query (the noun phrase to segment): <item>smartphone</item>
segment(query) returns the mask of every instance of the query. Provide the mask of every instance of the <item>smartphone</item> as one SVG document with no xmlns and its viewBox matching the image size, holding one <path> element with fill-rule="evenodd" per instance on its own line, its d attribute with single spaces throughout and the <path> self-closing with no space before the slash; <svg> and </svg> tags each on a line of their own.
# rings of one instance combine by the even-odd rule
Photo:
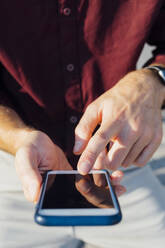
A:
<svg viewBox="0 0 165 248">
<path fill-rule="evenodd" d="M 122 216 L 119 204 L 116 196 L 110 181 L 110 175 L 108 171 L 104 170 L 93 170 L 88 174 L 84 176 L 79 174 L 75 169 L 70 171 L 50 171 L 46 174 L 41 191 L 39 201 L 36 207 L 36 210 L 34 218 L 36 223 L 47 226 L 78 226 L 101 225 L 111 225 L 116 224 L 121 221 Z"/>
</svg>

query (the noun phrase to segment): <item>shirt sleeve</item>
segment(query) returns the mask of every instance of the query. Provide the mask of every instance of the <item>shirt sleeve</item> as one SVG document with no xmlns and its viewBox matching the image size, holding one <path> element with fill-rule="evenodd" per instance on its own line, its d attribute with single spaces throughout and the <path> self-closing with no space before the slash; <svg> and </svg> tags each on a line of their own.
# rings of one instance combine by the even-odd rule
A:
<svg viewBox="0 0 165 248">
<path fill-rule="evenodd" d="M 156 46 L 156 47 L 153 51 L 153 55 L 151 59 L 147 62 L 145 66 L 151 64 L 160 64 L 165 65 L 165 2 L 164 0 L 158 16 L 157 17 L 153 26 L 148 37 L 147 43 L 150 45 Z"/>
</svg>

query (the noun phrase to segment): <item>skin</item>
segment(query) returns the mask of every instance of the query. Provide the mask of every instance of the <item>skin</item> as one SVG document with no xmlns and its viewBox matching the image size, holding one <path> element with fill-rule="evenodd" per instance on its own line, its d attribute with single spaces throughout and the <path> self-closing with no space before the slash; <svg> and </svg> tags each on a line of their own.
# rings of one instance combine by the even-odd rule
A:
<svg viewBox="0 0 165 248">
<path fill-rule="evenodd" d="M 121 166 L 127 167 L 133 164 L 141 167 L 147 163 L 161 143 L 162 137 L 161 107 L 165 98 L 165 87 L 161 84 L 157 75 L 152 71 L 148 69 L 142 69 L 128 74 L 123 78 L 111 89 L 106 92 L 89 105 L 86 110 L 75 130 L 75 141 L 74 154 L 81 154 L 78 164 L 78 169 L 81 174 L 86 174 L 92 169 L 98 169 L 102 163 L 97 163 L 100 155 L 105 162 L 103 167 L 113 170 L 115 170 Z M 109 142 L 111 142 L 111 148 L 106 154 L 105 149 Z M 94 130 L 99 123 L 100 126 L 96 133 L 92 135 Z"/>
<path fill-rule="evenodd" d="M 72 168 L 62 150 L 55 144 L 52 141 L 46 134 L 40 131 L 34 129 L 25 125 L 16 112 L 9 108 L 4 106 L 0 106 L 0 148 L 14 155 L 15 155 L 15 165 L 16 171 L 20 179 L 24 193 L 26 199 L 32 202 L 36 203 L 38 199 L 42 182 L 42 175 L 45 171 L 50 170 L 71 170 Z M 125 188 L 119 184 L 123 176 L 123 172 L 117 171 L 111 176 L 112 183 L 118 196 L 125 192 Z"/>
<path fill-rule="evenodd" d="M 37 202 L 39 195 L 42 182 L 42 174 L 48 170 L 72 170 L 71 166 L 67 160 L 62 150 L 58 146 L 54 144 L 48 136 L 44 133 L 36 130 L 37 131 L 32 131 L 28 133 L 26 139 L 16 153 L 15 160 L 15 165 L 16 171 L 21 181 L 25 196 L 28 200 L 33 202 Z"/>
<path fill-rule="evenodd" d="M 116 86 L 106 92 L 93 102 L 87 109 L 75 130 L 76 136 L 76 140 L 74 152 L 81 155 L 78 165 L 80 173 L 85 174 L 91 169 L 110 168 L 114 170 L 121 165 L 128 166 L 132 163 L 142 166 L 147 162 L 159 145 L 162 137 L 161 114 L 161 106 L 165 98 L 165 87 L 161 85 L 159 79 L 150 70 L 140 70 L 128 74 L 116 84 Z M 62 150 L 56 145 L 51 140 L 46 134 L 25 125 L 16 112 L 9 108 L 4 106 L 0 106 L 0 148 L 9 152 L 15 155 L 15 165 L 17 173 L 22 183 L 25 196 L 29 201 L 37 202 L 42 181 L 41 175 L 47 170 L 67 170 L 72 168 L 68 162 Z M 123 173 L 119 171 L 115 171 L 110 178 L 118 196 L 125 192 L 126 189 L 120 185 Z M 111 150 L 107 153 L 105 147 L 111 140 Z M 91 135 L 98 123 L 100 127 L 94 136 Z"/>
</svg>

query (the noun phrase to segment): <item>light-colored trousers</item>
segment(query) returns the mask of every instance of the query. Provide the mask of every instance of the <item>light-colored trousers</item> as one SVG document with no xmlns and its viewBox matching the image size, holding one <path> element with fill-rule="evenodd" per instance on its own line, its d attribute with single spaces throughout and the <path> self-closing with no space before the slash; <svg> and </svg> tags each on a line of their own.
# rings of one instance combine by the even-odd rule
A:
<svg viewBox="0 0 165 248">
<path fill-rule="evenodd" d="M 165 248 L 165 189 L 154 175 L 149 166 L 147 166 L 142 169 L 137 169 L 127 172 L 122 183 L 127 187 L 127 193 L 125 194 L 119 199 L 123 215 L 123 219 L 121 223 L 115 226 L 91 227 L 45 227 L 37 225 L 33 220 L 34 210 L 35 212 L 34 205 L 25 200 L 21 187 L 14 168 L 14 157 L 2 151 L 0 151 L 0 248 L 78 248 L 82 247 L 80 240 L 88 244 L 84 247 L 115 248 L 144 248 L 148 247 Z"/>
</svg>

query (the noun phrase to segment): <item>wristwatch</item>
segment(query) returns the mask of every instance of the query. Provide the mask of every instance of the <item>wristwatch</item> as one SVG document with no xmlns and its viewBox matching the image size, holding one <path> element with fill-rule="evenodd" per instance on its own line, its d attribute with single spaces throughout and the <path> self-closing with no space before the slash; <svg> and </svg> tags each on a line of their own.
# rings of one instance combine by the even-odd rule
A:
<svg viewBox="0 0 165 248">
<path fill-rule="evenodd" d="M 160 79 L 161 83 L 165 86 L 165 67 L 157 66 L 149 66 L 144 68 L 149 69 L 155 71 Z"/>
</svg>

